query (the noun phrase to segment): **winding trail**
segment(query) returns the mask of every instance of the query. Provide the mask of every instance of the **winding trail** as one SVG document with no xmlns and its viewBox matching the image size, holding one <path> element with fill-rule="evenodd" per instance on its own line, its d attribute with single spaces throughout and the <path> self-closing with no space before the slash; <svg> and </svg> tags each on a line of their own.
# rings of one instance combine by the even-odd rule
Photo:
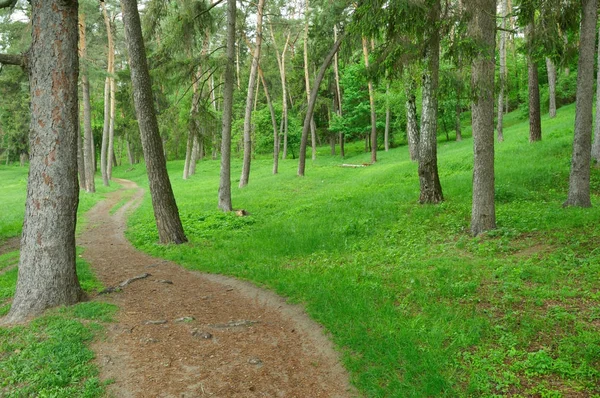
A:
<svg viewBox="0 0 600 398">
<path fill-rule="evenodd" d="M 338 355 L 320 327 L 306 316 L 301 307 L 289 305 L 282 298 L 248 283 L 231 278 L 188 271 L 173 263 L 151 257 L 134 249 L 124 237 L 126 215 L 141 202 L 144 191 L 131 181 L 117 180 L 124 188 L 110 194 L 87 214 L 88 224 L 77 243 L 85 248 L 83 256 L 92 266 L 96 274 L 105 286 L 116 286 L 127 279 L 146 273 L 152 275 L 132 282 L 119 291 L 94 298 L 119 305 L 116 323 L 109 326 L 107 338 L 94 345 L 101 371 L 101 378 L 115 380 L 108 388 L 111 395 L 117 397 L 285 397 L 311 398 L 353 397 L 358 395 L 348 382 L 348 375 L 340 364 Z M 132 198 L 112 216 L 109 210 L 124 197 Z"/>
</svg>

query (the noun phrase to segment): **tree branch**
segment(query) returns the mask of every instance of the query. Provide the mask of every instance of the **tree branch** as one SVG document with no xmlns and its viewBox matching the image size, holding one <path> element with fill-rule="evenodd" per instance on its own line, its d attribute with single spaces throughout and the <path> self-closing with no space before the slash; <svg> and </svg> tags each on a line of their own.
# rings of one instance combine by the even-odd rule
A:
<svg viewBox="0 0 600 398">
<path fill-rule="evenodd" d="M 24 55 L 18 54 L 0 54 L 0 64 L 11 65 L 15 65 L 19 66 L 23 69 L 26 69 L 27 65 L 26 58 Z"/>
</svg>

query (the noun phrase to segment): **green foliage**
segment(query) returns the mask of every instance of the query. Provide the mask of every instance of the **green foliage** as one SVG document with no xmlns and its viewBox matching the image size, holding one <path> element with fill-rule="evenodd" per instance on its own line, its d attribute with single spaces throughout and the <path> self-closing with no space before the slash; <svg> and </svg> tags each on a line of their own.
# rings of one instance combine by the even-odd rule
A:
<svg viewBox="0 0 600 398">
<path fill-rule="evenodd" d="M 595 221 L 600 217 L 598 189 L 594 188 L 593 209 L 562 209 L 566 195 L 575 106 L 562 107 L 555 119 L 542 118 L 545 140 L 534 145 L 528 143 L 528 127 L 515 112 L 505 117 L 505 141 L 497 146 L 496 183 L 498 229 L 478 238 L 469 237 L 470 201 L 472 177 L 472 141 L 439 143 L 440 176 L 447 189 L 446 202 L 438 206 L 419 206 L 417 170 L 405 147 L 379 153 L 376 166 L 354 169 L 339 167 L 339 158 L 325 156 L 324 147 L 301 180 L 295 176 L 296 161 L 280 161 L 280 174 L 272 176 L 269 157 L 254 160 L 252 185 L 232 192 L 234 205 L 251 213 L 247 218 L 216 212 L 219 162 L 208 161 L 198 164 L 199 176 L 186 181 L 172 179 L 190 244 L 177 246 L 157 245 L 149 197 L 129 221 L 128 237 L 143 250 L 175 261 L 191 269 L 228 274 L 256 282 L 305 305 L 311 316 L 325 326 L 344 356 L 344 361 L 360 391 L 368 397 L 497 396 L 520 393 L 525 396 L 569 396 L 573 391 L 589 396 L 600 394 L 600 345 L 598 329 L 600 298 L 597 292 L 597 276 L 600 272 L 600 253 L 597 249 L 600 229 Z M 348 163 L 366 163 L 370 155 L 362 153 L 362 142 L 348 145 Z M 145 177 L 139 170 L 128 173 L 119 168 L 118 173 L 145 185 Z M 168 164 L 172 175 L 180 176 L 181 161 Z M 600 173 L 593 169 L 592 181 L 600 181 Z M 234 161 L 232 174 L 238 174 L 239 161 Z"/>
</svg>

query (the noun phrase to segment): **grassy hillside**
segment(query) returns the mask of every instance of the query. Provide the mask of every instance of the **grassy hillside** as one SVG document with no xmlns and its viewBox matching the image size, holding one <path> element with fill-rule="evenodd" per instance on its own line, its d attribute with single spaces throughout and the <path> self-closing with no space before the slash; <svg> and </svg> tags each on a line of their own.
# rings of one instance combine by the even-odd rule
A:
<svg viewBox="0 0 600 398">
<path fill-rule="evenodd" d="M 592 172 L 593 209 L 562 209 L 567 189 L 574 116 L 574 106 L 561 108 L 556 119 L 543 119 L 543 142 L 529 144 L 527 123 L 510 114 L 505 121 L 505 142 L 497 144 L 496 189 L 498 230 L 476 239 L 469 236 L 472 169 L 472 140 L 439 143 L 439 164 L 441 181 L 446 201 L 439 206 L 419 206 L 417 169 L 405 147 L 378 153 L 379 163 L 365 168 L 341 168 L 341 158 L 328 156 L 329 148 L 323 148 L 318 159 L 307 167 L 305 179 L 296 177 L 296 160 L 280 161 L 280 174 L 272 176 L 270 159 L 258 159 L 253 162 L 249 187 L 233 190 L 233 207 L 250 212 L 248 218 L 222 213 L 216 209 L 219 161 L 199 162 L 197 174 L 187 181 L 181 180 L 182 161 L 168 163 L 181 215 L 190 243 L 182 246 L 159 246 L 149 197 L 130 219 L 128 237 L 142 250 L 176 261 L 191 269 L 234 275 L 265 285 L 296 302 L 303 302 L 311 316 L 325 326 L 341 351 L 356 386 L 368 397 L 487 396 L 512 394 L 526 396 L 600 396 L 600 249 L 599 170 Z M 115 174 L 147 185 L 142 165 L 129 171 L 120 167 Z M 342 162 L 361 163 L 369 160 L 358 145 L 350 150 L 358 154 Z M 240 176 L 240 161 L 234 161 L 232 176 Z"/>
</svg>

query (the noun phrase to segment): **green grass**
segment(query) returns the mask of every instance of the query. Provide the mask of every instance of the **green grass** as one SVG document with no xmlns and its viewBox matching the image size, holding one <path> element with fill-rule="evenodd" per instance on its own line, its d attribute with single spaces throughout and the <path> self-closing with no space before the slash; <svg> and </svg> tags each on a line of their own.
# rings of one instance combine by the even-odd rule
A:
<svg viewBox="0 0 600 398">
<path fill-rule="evenodd" d="M 89 347 L 90 342 L 103 332 L 103 323 L 111 321 L 117 307 L 105 303 L 86 302 L 67 308 L 60 308 L 50 311 L 26 325 L 9 328 L 0 327 L 0 397 L 101 397 L 105 391 L 105 385 L 98 380 L 98 369 L 93 363 L 94 354 Z M 0 215 L 0 246 L 3 240 L 20 234 L 23 220 L 27 173 L 27 168 L 0 166 L 0 180 L 2 184 L 0 191 L 0 201 L 3 205 L 3 211 Z M 16 267 L 19 259 L 19 250 L 0 254 L 0 317 L 6 315 L 10 308 L 10 299 L 14 294 L 18 271 Z M 82 249 L 78 248 L 76 265 L 80 284 L 86 292 L 91 293 L 101 289 L 102 285 L 94 276 L 89 266 L 80 256 Z M 108 192 L 117 188 L 115 183 L 109 189 L 97 184 L 97 194 L 80 193 L 78 228 L 86 221 L 81 216 Z"/>
<path fill-rule="evenodd" d="M 600 397 L 600 295 L 597 282 L 600 274 L 599 170 L 592 170 L 593 209 L 562 209 L 567 189 L 574 120 L 574 106 L 561 107 L 555 120 L 543 119 L 543 142 L 528 144 L 528 125 L 514 113 L 505 118 L 505 142 L 496 145 L 496 193 L 498 230 L 478 238 L 469 237 L 472 173 L 472 139 L 458 143 L 439 141 L 439 169 L 446 202 L 437 206 L 419 206 L 417 167 L 409 159 L 406 147 L 378 153 L 378 162 L 370 167 L 352 169 L 339 167 L 341 163 L 367 163 L 371 155 L 360 152 L 363 144 L 347 145 L 351 158 L 329 157 L 329 147 L 320 148 L 318 160 L 309 162 L 304 179 L 296 177 L 297 160 L 280 161 L 280 175 L 271 175 L 271 160 L 260 157 L 253 163 L 249 186 L 241 190 L 236 188 L 241 165 L 239 159 L 233 160 L 233 204 L 251 213 L 245 218 L 217 211 L 219 161 L 202 161 L 197 168 L 197 174 L 185 182 L 181 178 L 182 161 L 168 163 L 182 219 L 190 244 L 159 246 L 149 196 L 130 219 L 127 235 L 132 242 L 146 252 L 176 261 L 189 269 L 233 275 L 266 286 L 296 302 L 304 303 L 310 315 L 329 330 L 358 389 L 367 397 L 482 396 L 568 396 L 576 393 Z M 142 165 L 131 171 L 119 168 L 114 174 L 148 186 Z"/>
</svg>

